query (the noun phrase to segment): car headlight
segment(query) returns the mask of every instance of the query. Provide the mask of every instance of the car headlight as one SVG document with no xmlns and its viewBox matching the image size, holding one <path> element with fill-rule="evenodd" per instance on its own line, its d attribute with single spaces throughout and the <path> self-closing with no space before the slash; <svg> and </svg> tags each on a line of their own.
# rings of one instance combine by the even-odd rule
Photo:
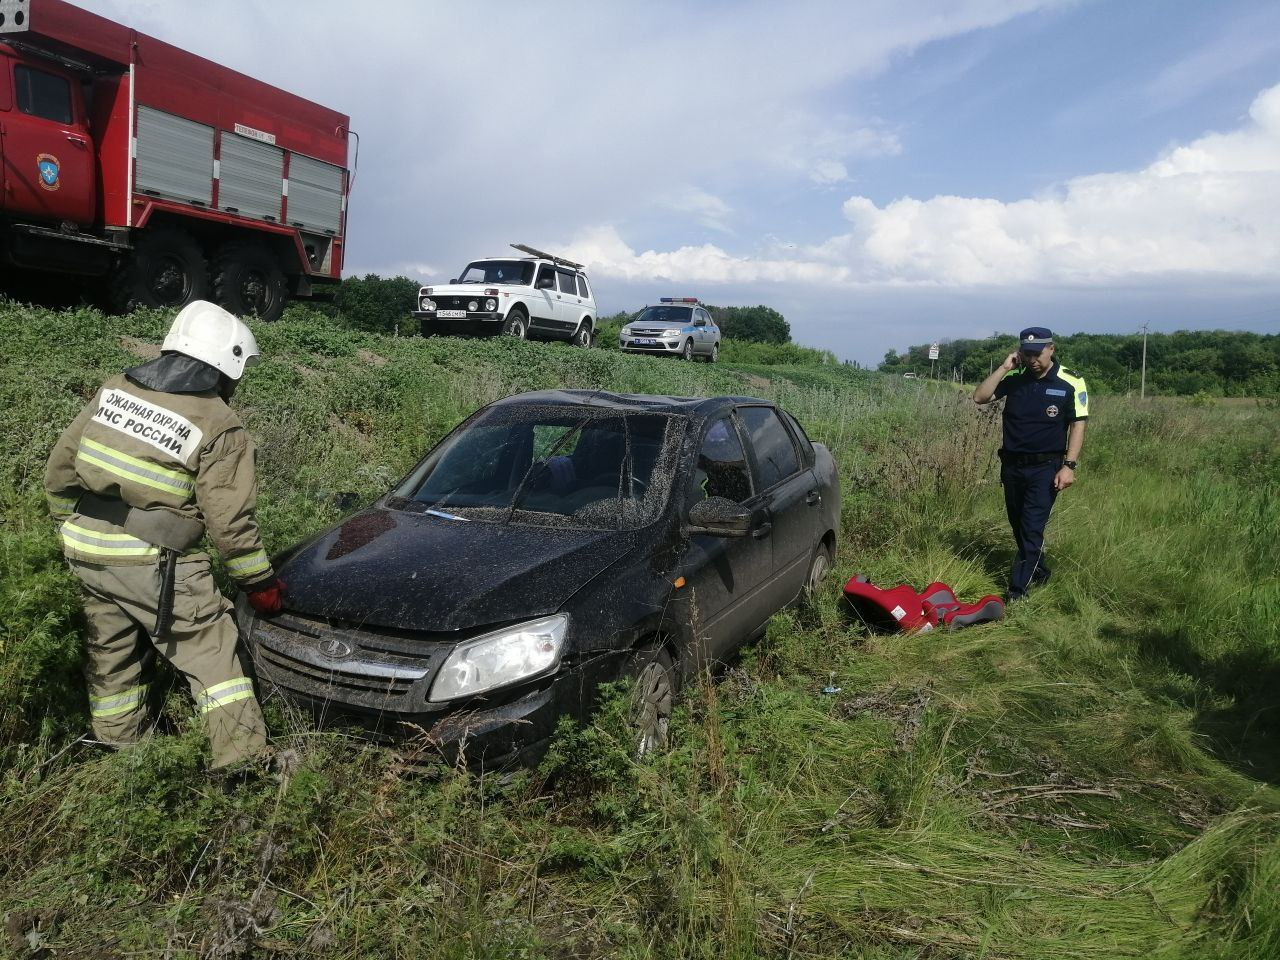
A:
<svg viewBox="0 0 1280 960">
<path fill-rule="evenodd" d="M 626 325 L 621 328 L 620 334 L 624 336 L 632 336 L 632 330 L 630 325 Z"/>
<path fill-rule="evenodd" d="M 422 297 L 419 302 L 420 309 L 424 311 L 435 311 L 437 307 L 436 303 L 431 299 L 427 297 Z"/>
<path fill-rule="evenodd" d="M 473 312 L 477 311 L 479 309 L 479 305 L 477 301 L 473 300 L 468 302 L 468 306 L 467 307 L 468 311 Z"/>
<path fill-rule="evenodd" d="M 512 626 L 461 644 L 449 655 L 432 684 L 428 699 L 433 702 L 441 702 L 481 693 L 550 671 L 558 665 L 563 649 L 569 618 L 565 613 Z"/>
<path fill-rule="evenodd" d="M 497 309 L 497 303 L 496 299 L 490 299 L 486 300 L 485 305 L 486 310 L 492 312 Z"/>
<path fill-rule="evenodd" d="M 673 337 L 678 336 L 682 333 L 682 329 L 678 328 L 672 328 L 664 330 L 663 337 Z"/>
</svg>

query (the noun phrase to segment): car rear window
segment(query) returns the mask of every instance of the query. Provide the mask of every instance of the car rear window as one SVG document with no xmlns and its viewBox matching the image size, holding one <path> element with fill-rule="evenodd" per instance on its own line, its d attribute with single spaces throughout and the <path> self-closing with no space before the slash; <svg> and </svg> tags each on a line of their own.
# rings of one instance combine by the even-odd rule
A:
<svg viewBox="0 0 1280 960">
<path fill-rule="evenodd" d="M 394 494 L 401 499 L 392 506 L 456 514 L 469 520 L 632 530 L 655 520 L 666 506 L 674 472 L 675 446 L 683 432 L 683 418 L 647 413 L 584 412 L 573 408 L 506 408 L 489 409 L 456 431 L 432 451 Z"/>
<path fill-rule="evenodd" d="M 562 293 L 567 293 L 577 297 L 577 288 L 576 275 L 571 272 L 563 270 L 558 270 L 559 288 Z"/>
</svg>

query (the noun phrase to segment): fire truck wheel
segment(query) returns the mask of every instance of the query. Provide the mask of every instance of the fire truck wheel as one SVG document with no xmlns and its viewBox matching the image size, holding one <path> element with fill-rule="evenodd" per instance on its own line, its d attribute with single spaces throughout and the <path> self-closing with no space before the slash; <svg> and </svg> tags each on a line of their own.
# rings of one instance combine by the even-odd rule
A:
<svg viewBox="0 0 1280 960">
<path fill-rule="evenodd" d="M 112 277 L 111 300 L 119 310 L 128 310 L 139 307 L 159 308 L 178 307 L 208 296 L 208 269 L 201 249 L 189 235 L 179 230 L 161 228 L 144 234 L 136 241 L 132 254 L 118 267 Z"/>
<path fill-rule="evenodd" d="M 231 243 L 221 248 L 215 257 L 213 267 L 214 298 L 217 303 L 238 316 L 253 316 L 265 322 L 277 321 L 283 311 L 287 296 L 285 275 L 275 257 L 263 246 L 250 243 Z"/>
</svg>

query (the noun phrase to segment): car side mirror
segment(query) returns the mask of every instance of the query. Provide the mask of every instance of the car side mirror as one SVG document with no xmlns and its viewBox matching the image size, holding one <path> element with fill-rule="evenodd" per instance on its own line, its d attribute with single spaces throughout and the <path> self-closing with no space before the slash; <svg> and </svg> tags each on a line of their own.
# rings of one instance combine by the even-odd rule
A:
<svg viewBox="0 0 1280 960">
<path fill-rule="evenodd" d="M 697 319 L 694 324 L 695 327 L 706 327 L 706 321 L 702 319 Z"/>
<path fill-rule="evenodd" d="M 745 537 L 750 531 L 752 519 L 752 511 L 741 505 L 722 497 L 710 497 L 695 504 L 690 510 L 688 516 L 688 532 L 723 537 L 738 538 Z"/>
<path fill-rule="evenodd" d="M 552 277 L 544 277 L 537 280 L 536 287 L 538 289 L 549 289 L 554 287 L 555 283 L 555 279 Z"/>
<path fill-rule="evenodd" d="M 452 278 L 449 280 L 449 284 L 456 284 L 458 283 L 458 279 L 456 278 Z"/>
</svg>

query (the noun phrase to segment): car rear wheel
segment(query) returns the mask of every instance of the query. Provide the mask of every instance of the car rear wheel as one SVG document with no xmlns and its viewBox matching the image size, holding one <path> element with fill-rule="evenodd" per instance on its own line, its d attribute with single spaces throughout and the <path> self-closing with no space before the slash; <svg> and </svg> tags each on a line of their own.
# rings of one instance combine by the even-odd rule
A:
<svg viewBox="0 0 1280 960">
<path fill-rule="evenodd" d="M 643 758 L 666 748 L 668 742 L 670 721 L 673 709 L 676 689 L 675 668 L 670 654 L 662 647 L 652 646 L 635 651 L 624 672 L 624 676 L 633 679 L 629 715 L 636 758 Z"/>
<path fill-rule="evenodd" d="M 718 361 L 719 349 L 719 345 L 717 342 L 713 347 L 712 351 L 707 360 L 708 363 L 715 363 Z"/>
<path fill-rule="evenodd" d="M 523 311 L 518 308 L 513 308 L 508 315 L 502 327 L 502 333 L 520 340 L 527 339 L 528 321 Z"/>
<path fill-rule="evenodd" d="M 574 346 L 582 348 L 590 348 L 593 344 L 593 331 L 589 323 L 584 322 L 579 327 L 575 333 L 571 341 Z"/>
<path fill-rule="evenodd" d="M 694 357 L 694 349 L 692 339 L 688 339 L 685 343 L 682 349 L 681 354 L 682 359 L 686 361 L 693 361 Z"/>
<path fill-rule="evenodd" d="M 819 544 L 815 550 L 809 571 L 803 590 L 803 599 L 808 601 L 816 594 L 831 571 L 832 567 L 832 560 L 829 546 L 825 542 Z"/>
</svg>

